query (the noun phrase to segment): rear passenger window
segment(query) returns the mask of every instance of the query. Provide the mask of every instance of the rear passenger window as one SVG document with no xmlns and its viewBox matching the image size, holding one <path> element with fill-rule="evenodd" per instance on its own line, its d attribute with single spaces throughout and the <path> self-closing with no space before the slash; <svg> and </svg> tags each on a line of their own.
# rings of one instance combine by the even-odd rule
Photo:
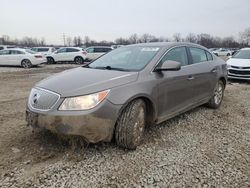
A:
<svg viewBox="0 0 250 188">
<path fill-rule="evenodd" d="M 19 54 L 23 54 L 25 53 L 17 50 L 10 50 L 10 54 L 15 54 L 15 55 Z"/>
<path fill-rule="evenodd" d="M 184 47 L 179 47 L 175 48 L 171 50 L 164 56 L 159 64 L 160 67 L 162 63 L 168 60 L 176 61 L 181 63 L 182 66 L 187 65 L 188 65 L 188 59 L 186 51 L 186 48 Z"/>
<path fill-rule="evenodd" d="M 208 52 L 206 50 L 207 59 L 208 61 L 212 61 L 213 59 L 212 55 Z"/>
<path fill-rule="evenodd" d="M 189 47 L 190 51 L 193 61 L 193 63 L 198 63 L 202 62 L 207 61 L 207 56 L 205 50 L 199 48 L 195 48 L 191 47 L 190 48 Z"/>
<path fill-rule="evenodd" d="M 105 52 L 104 49 L 105 48 L 94 48 L 94 52 L 97 53 L 101 53 Z"/>
<path fill-rule="evenodd" d="M 78 52 L 80 50 L 72 48 L 67 48 L 67 52 Z"/>
<path fill-rule="evenodd" d="M 45 52 L 49 51 L 49 48 L 38 48 L 38 50 L 36 51 L 41 52 Z"/>
</svg>

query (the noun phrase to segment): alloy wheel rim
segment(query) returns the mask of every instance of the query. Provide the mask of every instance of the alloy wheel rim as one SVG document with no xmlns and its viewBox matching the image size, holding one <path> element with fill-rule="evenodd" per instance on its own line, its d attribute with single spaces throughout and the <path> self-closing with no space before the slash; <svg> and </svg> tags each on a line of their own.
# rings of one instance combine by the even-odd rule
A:
<svg viewBox="0 0 250 188">
<path fill-rule="evenodd" d="M 221 103 L 222 98 L 223 94 L 223 87 L 219 82 L 216 87 L 216 88 L 214 95 L 214 99 L 216 105 L 217 103 L 217 105 Z"/>
<path fill-rule="evenodd" d="M 81 58 L 76 58 L 76 62 L 77 64 L 81 64 L 82 62 Z"/>
</svg>

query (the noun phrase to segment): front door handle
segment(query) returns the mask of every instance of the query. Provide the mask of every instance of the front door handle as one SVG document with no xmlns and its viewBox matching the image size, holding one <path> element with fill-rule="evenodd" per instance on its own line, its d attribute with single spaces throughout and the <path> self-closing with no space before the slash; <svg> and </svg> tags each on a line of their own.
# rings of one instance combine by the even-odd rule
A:
<svg viewBox="0 0 250 188">
<path fill-rule="evenodd" d="M 192 76 L 188 76 L 188 80 L 193 80 L 195 78 Z"/>
</svg>

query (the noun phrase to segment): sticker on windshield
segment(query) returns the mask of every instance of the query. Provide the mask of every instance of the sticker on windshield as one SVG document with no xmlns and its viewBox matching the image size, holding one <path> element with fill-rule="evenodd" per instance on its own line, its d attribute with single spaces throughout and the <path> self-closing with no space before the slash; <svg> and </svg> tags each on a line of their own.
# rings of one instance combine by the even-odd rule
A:
<svg viewBox="0 0 250 188">
<path fill-rule="evenodd" d="M 156 47 L 148 47 L 146 48 L 142 48 L 141 51 L 154 52 L 158 51 L 160 49 Z"/>
</svg>

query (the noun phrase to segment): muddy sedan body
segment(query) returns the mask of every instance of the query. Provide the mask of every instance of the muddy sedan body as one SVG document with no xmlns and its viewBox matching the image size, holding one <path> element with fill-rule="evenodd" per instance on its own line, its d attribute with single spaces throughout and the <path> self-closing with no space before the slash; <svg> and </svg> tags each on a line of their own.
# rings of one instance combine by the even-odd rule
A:
<svg viewBox="0 0 250 188">
<path fill-rule="evenodd" d="M 205 48 L 196 44 L 186 43 L 151 43 L 147 44 L 140 44 L 122 47 L 115 50 L 103 56 L 87 66 L 69 70 L 63 72 L 50 77 L 36 84 L 34 88 L 32 89 L 28 100 L 26 117 L 29 125 L 36 129 L 44 128 L 60 134 L 73 135 L 78 135 L 83 137 L 89 142 L 94 143 L 102 141 L 110 142 L 114 136 L 114 139 L 119 146 L 131 149 L 135 149 L 139 144 L 144 131 L 145 125 L 157 124 L 186 111 L 203 104 L 207 103 L 209 107 L 218 108 L 222 101 L 227 78 L 227 71 L 225 62 L 213 55 Z"/>
</svg>

